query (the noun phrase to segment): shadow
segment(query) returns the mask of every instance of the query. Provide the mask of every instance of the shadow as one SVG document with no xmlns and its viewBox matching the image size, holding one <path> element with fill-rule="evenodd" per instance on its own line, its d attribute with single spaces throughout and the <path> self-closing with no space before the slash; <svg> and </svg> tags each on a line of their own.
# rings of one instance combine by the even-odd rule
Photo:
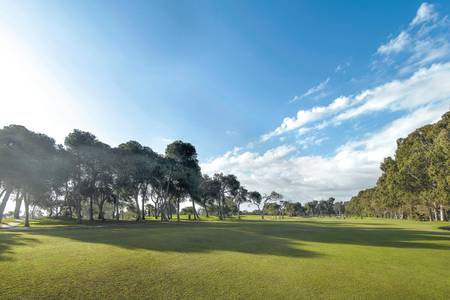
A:
<svg viewBox="0 0 450 300">
<path fill-rule="evenodd" d="M 345 244 L 380 247 L 433 249 L 440 250 L 450 250 L 450 233 L 445 232 L 427 231 L 416 230 L 396 227 L 391 227 L 387 224 L 367 223 L 337 222 L 304 221 L 292 222 L 266 221 L 261 223 L 269 223 L 262 232 L 267 235 L 304 241 L 305 242 L 314 242 L 332 244 Z M 256 232 L 261 230 L 256 228 Z"/>
<path fill-rule="evenodd" d="M 256 231 L 241 228 L 228 223 L 200 222 L 162 223 L 150 221 L 142 224 L 130 223 L 120 224 L 116 223 L 103 226 L 81 226 L 74 228 L 69 227 L 33 229 L 27 233 L 32 236 L 42 235 L 65 238 L 90 243 L 107 244 L 129 249 L 141 249 L 166 252 L 204 253 L 216 251 L 228 251 L 259 255 L 272 255 L 309 258 L 319 256 L 319 254 L 312 251 L 301 249 L 301 242 L 287 238 L 261 234 Z"/>
<path fill-rule="evenodd" d="M 40 242 L 36 238 L 27 237 L 20 233 L 10 231 L 12 232 L 0 232 L 0 261 L 5 261 L 13 259 L 12 255 L 14 254 L 13 247 L 18 246 L 32 246 Z"/>
<path fill-rule="evenodd" d="M 311 220 L 291 221 L 268 221 L 244 220 L 239 222 L 234 221 L 226 222 L 203 222 L 161 223 L 154 221 L 148 221 L 144 223 L 125 222 L 115 223 L 108 223 L 62 227 L 34 228 L 26 233 L 28 240 L 8 232 L 6 237 L 1 235 L 0 257 L 4 255 L 4 251 L 8 249 L 8 244 L 15 245 L 27 245 L 40 235 L 52 236 L 80 241 L 87 243 L 112 245 L 128 249 L 141 249 L 166 252 L 201 253 L 217 251 L 224 251 L 237 252 L 255 255 L 270 255 L 301 258 L 319 258 L 325 254 L 307 250 L 308 242 L 329 244 L 356 245 L 379 247 L 423 249 L 450 250 L 450 232 L 425 231 L 379 225 L 375 223 L 368 223 L 368 227 L 361 223 L 339 222 L 323 222 Z"/>
</svg>

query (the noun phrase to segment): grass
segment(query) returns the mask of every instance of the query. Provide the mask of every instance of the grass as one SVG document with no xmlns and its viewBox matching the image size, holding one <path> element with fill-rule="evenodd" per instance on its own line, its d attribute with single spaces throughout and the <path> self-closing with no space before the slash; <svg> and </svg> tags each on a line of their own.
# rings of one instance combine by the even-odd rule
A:
<svg viewBox="0 0 450 300">
<path fill-rule="evenodd" d="M 45 219 L 34 222 L 30 231 L 0 231 L 0 299 L 66 298 L 91 299 L 106 298 L 111 299 L 175 299 L 179 298 L 206 299 L 279 299 L 306 298 L 347 299 L 351 298 L 378 299 L 448 299 L 450 292 L 450 232 L 438 228 L 450 224 L 368 219 L 291 218 L 280 221 L 267 220 L 263 222 L 253 215 L 240 221 L 161 224 L 152 220 L 144 224 L 122 223 L 87 223 L 81 226 L 59 220 Z"/>
</svg>

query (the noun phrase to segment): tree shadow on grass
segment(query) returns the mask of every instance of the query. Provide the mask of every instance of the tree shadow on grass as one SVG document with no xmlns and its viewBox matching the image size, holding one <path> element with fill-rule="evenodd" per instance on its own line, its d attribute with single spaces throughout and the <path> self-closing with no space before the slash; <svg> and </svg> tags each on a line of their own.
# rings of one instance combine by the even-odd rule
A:
<svg viewBox="0 0 450 300">
<path fill-rule="evenodd" d="M 450 250 L 450 232 L 428 231 L 417 230 L 395 227 L 378 226 L 376 223 L 368 223 L 330 222 L 311 221 L 289 222 L 270 221 L 261 223 L 268 223 L 267 226 L 255 226 L 254 230 L 272 236 L 287 238 L 309 242 L 314 242 L 330 244 L 345 244 L 367 246 L 399 248 L 414 248 L 444 250 Z"/>
<path fill-rule="evenodd" d="M 324 254 L 309 250 L 306 244 L 310 242 L 328 244 L 369 246 L 378 247 L 444 250 L 450 250 L 450 232 L 426 231 L 380 226 L 365 227 L 360 224 L 349 226 L 341 226 L 337 224 L 309 220 L 300 222 L 260 221 L 248 221 L 223 223 L 219 222 L 209 222 L 172 224 L 162 224 L 154 222 L 139 224 L 128 223 L 128 225 L 118 224 L 111 224 L 100 227 L 84 226 L 56 228 L 35 228 L 29 231 L 25 237 L 13 232 L 8 232 L 0 236 L 0 258 L 4 257 L 10 247 L 17 245 L 28 245 L 39 239 L 38 235 L 43 235 L 70 239 L 87 243 L 111 245 L 128 249 L 141 249 L 165 252 L 198 253 L 204 253 L 216 251 L 227 251 L 258 255 L 269 255 L 302 258 L 318 258 Z"/>
<path fill-rule="evenodd" d="M 112 245 L 128 249 L 141 249 L 166 252 L 205 253 L 215 251 L 225 251 L 264 255 L 272 255 L 303 258 L 309 258 L 321 256 L 317 252 L 302 249 L 301 242 L 282 237 L 266 235 L 250 230 L 243 230 L 239 227 L 229 226 L 230 224 L 197 223 L 169 224 L 146 223 L 141 225 L 116 225 L 98 228 L 84 228 L 80 227 L 76 229 L 63 228 L 53 229 L 35 229 L 28 233 L 33 236 L 42 235 L 72 239 L 88 243 Z"/>
<path fill-rule="evenodd" d="M 70 229 L 66 228 L 36 229 L 29 232 L 30 235 L 45 235 L 71 239 L 88 243 L 95 243 L 111 245 L 129 249 L 142 249 L 166 252 L 184 252 L 189 253 L 219 251 L 228 251 L 252 254 L 310 258 L 320 257 L 322 254 L 305 249 L 305 242 L 311 242 L 329 244 L 354 245 L 383 247 L 446 250 L 450 250 L 450 233 L 446 232 L 423 231 L 388 227 L 379 228 L 375 227 L 341 226 L 320 222 L 297 222 L 245 221 L 245 222 L 161 224 L 152 222 L 143 224 L 107 226 L 101 228 L 81 227 Z"/>
<path fill-rule="evenodd" d="M 0 262 L 5 261 L 12 260 L 14 252 L 13 252 L 12 248 L 16 246 L 32 246 L 40 242 L 35 238 L 27 237 L 20 233 L 16 232 L 0 232 Z"/>
</svg>

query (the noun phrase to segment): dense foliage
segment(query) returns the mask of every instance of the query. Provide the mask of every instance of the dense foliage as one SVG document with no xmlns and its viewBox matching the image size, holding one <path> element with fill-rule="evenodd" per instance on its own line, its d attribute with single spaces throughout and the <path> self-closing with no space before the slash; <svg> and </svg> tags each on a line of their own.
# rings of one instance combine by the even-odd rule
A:
<svg viewBox="0 0 450 300">
<path fill-rule="evenodd" d="M 84 219 L 117 219 L 132 214 L 139 221 L 151 216 L 162 221 L 170 221 L 175 214 L 180 221 L 180 202 L 190 201 L 192 206 L 183 212 L 191 212 L 194 219 L 199 218 L 197 204 L 207 215 L 214 213 L 221 219 L 236 213 L 240 218 L 240 207 L 242 203 L 253 202 L 263 210 L 267 210 L 269 202 L 281 201 L 282 196 L 275 192 L 262 196 L 256 191 L 250 192 L 245 189 L 234 175 L 215 174 L 213 177 L 202 175 L 197 158 L 197 151 L 193 145 L 180 141 L 176 141 L 168 145 L 163 156 L 135 141 L 123 143 L 114 148 L 100 141 L 91 133 L 78 130 L 71 132 L 65 139 L 64 145 L 57 145 L 53 139 L 43 134 L 33 132 L 22 126 L 10 125 L 0 130 L 0 222 L 3 216 L 6 205 L 10 198 L 15 198 L 16 206 L 14 217 L 18 219 L 23 202 L 25 214 L 25 225 L 29 226 L 29 215 L 46 214 L 52 216 L 74 217 L 80 222 Z M 264 199 L 262 209 L 260 199 Z"/>
<path fill-rule="evenodd" d="M 346 204 L 347 211 L 351 214 L 394 218 L 411 218 L 448 221 L 448 211 L 450 204 L 450 112 L 446 112 L 439 122 L 419 128 L 406 137 L 397 141 L 397 149 L 395 153 L 395 158 L 389 157 L 385 158 L 381 165 L 382 174 L 379 178 L 375 187 L 361 191 Z"/>
</svg>

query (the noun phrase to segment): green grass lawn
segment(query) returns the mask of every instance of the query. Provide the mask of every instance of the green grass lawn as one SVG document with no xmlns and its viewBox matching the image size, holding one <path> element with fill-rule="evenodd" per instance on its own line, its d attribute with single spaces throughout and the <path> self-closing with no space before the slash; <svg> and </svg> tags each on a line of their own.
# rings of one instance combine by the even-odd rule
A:
<svg viewBox="0 0 450 300">
<path fill-rule="evenodd" d="M 29 231 L 0 231 L 0 299 L 62 298 L 169 299 L 185 298 L 198 299 L 275 299 L 311 298 L 430 299 L 450 299 L 450 231 L 438 229 L 445 224 L 407 221 L 391 221 L 370 219 L 292 218 L 281 221 L 266 220 L 262 222 L 256 217 L 247 217 L 241 221 L 162 224 L 150 221 L 144 224 L 98 223 L 76 226 L 72 223 L 45 219 L 34 223 Z"/>
</svg>

